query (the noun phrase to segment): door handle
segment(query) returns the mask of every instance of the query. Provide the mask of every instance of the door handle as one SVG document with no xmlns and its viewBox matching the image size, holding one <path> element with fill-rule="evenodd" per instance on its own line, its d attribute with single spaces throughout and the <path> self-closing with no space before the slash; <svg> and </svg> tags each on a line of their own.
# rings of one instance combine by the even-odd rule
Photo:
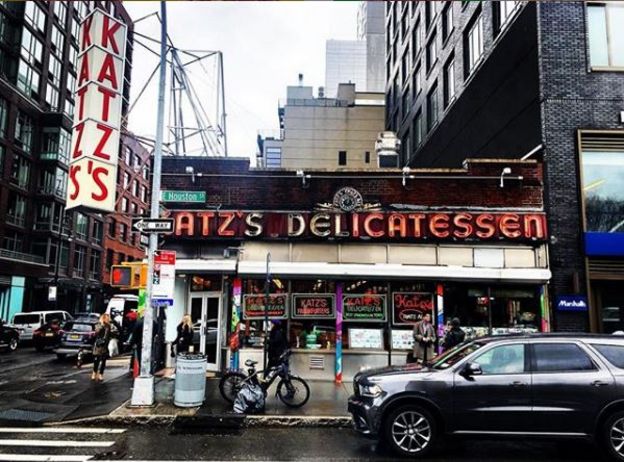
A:
<svg viewBox="0 0 624 462">
<path fill-rule="evenodd" d="M 519 381 L 515 381 L 510 383 L 510 386 L 517 387 L 525 386 L 528 385 L 527 383 Z"/>
<path fill-rule="evenodd" d="M 598 380 L 595 381 L 590 384 L 595 387 L 609 386 L 609 382 L 602 381 Z"/>
</svg>

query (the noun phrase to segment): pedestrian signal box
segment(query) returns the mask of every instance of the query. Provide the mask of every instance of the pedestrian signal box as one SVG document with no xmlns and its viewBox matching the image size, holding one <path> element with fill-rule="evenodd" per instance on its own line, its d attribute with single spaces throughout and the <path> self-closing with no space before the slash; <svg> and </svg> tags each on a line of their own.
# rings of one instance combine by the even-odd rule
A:
<svg viewBox="0 0 624 462">
<path fill-rule="evenodd" d="M 131 287 L 133 280 L 133 268 L 130 266 L 117 265 L 113 265 L 111 272 L 111 283 L 110 283 L 112 287 Z"/>
</svg>

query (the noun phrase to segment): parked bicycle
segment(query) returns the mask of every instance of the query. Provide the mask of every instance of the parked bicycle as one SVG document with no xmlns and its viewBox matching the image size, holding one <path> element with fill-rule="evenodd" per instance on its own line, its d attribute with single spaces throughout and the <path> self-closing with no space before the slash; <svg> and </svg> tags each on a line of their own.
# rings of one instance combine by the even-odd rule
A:
<svg viewBox="0 0 624 462">
<path fill-rule="evenodd" d="M 308 384 L 301 378 L 290 374 L 288 363 L 288 358 L 292 352 L 286 351 L 280 358 L 279 363 L 266 371 L 257 371 L 255 366 L 259 363 L 250 359 L 245 361 L 245 366 L 249 367 L 246 374 L 240 371 L 230 371 L 225 373 L 221 379 L 219 385 L 219 389 L 221 394 L 226 401 L 233 403 L 238 393 L 246 382 L 261 386 L 266 396 L 269 389 L 275 380 L 279 377 L 280 379 L 277 386 L 276 394 L 285 405 L 292 408 L 299 408 L 306 404 L 310 396 L 310 390 Z"/>
</svg>

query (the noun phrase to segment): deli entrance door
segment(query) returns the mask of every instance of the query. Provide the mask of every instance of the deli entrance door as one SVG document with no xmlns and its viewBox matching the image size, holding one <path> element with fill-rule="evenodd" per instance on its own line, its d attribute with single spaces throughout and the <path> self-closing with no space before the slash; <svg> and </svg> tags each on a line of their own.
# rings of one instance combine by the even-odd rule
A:
<svg viewBox="0 0 624 462">
<path fill-rule="evenodd" d="M 221 292 L 195 292 L 190 295 L 189 315 L 190 313 L 193 325 L 193 343 L 195 351 L 198 351 L 207 356 L 208 370 L 213 371 L 218 371 L 220 362 L 220 332 L 219 328 L 220 324 L 221 302 Z"/>
</svg>

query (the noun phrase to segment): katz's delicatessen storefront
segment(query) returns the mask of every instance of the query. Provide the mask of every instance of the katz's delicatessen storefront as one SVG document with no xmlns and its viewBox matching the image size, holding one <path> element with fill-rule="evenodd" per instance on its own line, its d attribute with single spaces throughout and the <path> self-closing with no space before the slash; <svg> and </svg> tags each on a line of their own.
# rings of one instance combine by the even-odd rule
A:
<svg viewBox="0 0 624 462">
<path fill-rule="evenodd" d="M 306 378 L 347 381 L 362 368 L 404 363 L 413 343 L 413 326 L 426 312 L 431 314 L 441 345 L 446 324 L 457 316 L 470 337 L 551 330 L 548 291 L 547 224 L 542 205 L 541 164 L 531 161 L 467 161 L 465 169 L 441 170 L 330 172 L 300 172 L 252 170 L 243 159 L 185 159 L 165 159 L 163 190 L 204 191 L 205 203 L 165 203 L 175 221 L 175 233 L 167 237 L 163 248 L 177 251 L 174 303 L 167 311 L 167 341 L 175 339 L 175 327 L 184 314 L 190 314 L 196 326 L 196 347 L 207 354 L 210 370 L 219 371 L 242 364 L 249 356 L 262 362 L 266 311 L 269 319 L 281 321 L 294 353 L 290 362 L 293 372 Z M 228 347 L 228 339 L 237 326 L 241 333 L 240 349 L 234 354 Z M 501 171 L 507 166 L 513 172 L 501 178 Z M 194 179 L 183 175 L 193 166 Z"/>
</svg>

